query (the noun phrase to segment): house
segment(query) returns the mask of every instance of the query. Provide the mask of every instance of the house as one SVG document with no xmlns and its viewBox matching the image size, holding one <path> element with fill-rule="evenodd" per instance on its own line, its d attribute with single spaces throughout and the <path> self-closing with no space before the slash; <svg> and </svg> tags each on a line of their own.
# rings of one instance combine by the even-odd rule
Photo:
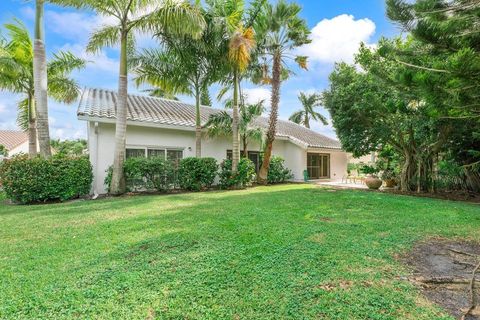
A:
<svg viewBox="0 0 480 320">
<path fill-rule="evenodd" d="M 129 94 L 128 99 L 126 144 L 126 157 L 143 156 L 161 156 L 173 161 L 188 157 L 195 156 L 195 106 L 178 101 Z M 347 153 L 342 150 L 339 142 L 306 128 L 290 122 L 279 120 L 277 127 L 277 137 L 273 146 L 273 154 L 284 157 L 286 166 L 293 171 L 293 181 L 304 181 L 304 170 L 308 170 L 308 174 L 311 179 L 324 179 L 341 180 L 347 170 Z M 117 92 L 98 89 L 85 89 L 82 95 L 77 114 L 78 118 L 87 122 L 88 141 L 91 161 L 94 172 L 93 192 L 100 194 L 105 193 L 104 179 L 108 168 L 113 162 Z M 227 158 L 232 148 L 231 137 L 208 138 L 204 137 L 202 141 L 202 157 L 214 157 L 219 162 Z M 250 142 L 248 157 L 259 167 L 260 147 L 258 143 Z M 204 124 L 210 115 L 222 110 L 201 106 L 201 119 Z M 256 125 L 266 129 L 268 124 L 268 118 L 261 117 L 256 119 Z"/>
<path fill-rule="evenodd" d="M 29 149 L 28 136 L 26 132 L 20 131 L 4 130 L 0 130 L 0 145 L 3 145 L 8 151 L 8 156 L 12 156 L 19 153 L 23 153 L 28 154 Z"/>
</svg>

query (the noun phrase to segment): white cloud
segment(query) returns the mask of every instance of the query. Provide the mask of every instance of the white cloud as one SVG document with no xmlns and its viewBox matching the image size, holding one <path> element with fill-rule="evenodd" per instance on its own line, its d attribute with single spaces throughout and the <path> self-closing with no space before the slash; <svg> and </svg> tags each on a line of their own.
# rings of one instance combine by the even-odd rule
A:
<svg viewBox="0 0 480 320">
<path fill-rule="evenodd" d="M 110 72 L 114 73 L 118 72 L 119 66 L 119 60 L 108 57 L 105 51 L 101 51 L 97 54 L 87 53 L 85 49 L 85 45 L 79 43 L 75 44 L 71 44 L 67 43 L 60 49 L 64 51 L 68 51 L 72 52 L 76 56 L 88 61 L 86 73 L 89 71 L 94 71 L 94 70 Z"/>
<path fill-rule="evenodd" d="M 344 14 L 330 19 L 325 19 L 319 22 L 311 31 L 311 36 L 312 42 L 299 49 L 299 53 L 308 56 L 312 62 L 317 62 L 330 63 L 343 61 L 349 63 L 353 62 L 354 54 L 358 51 L 360 43 L 363 42 L 372 47 L 371 39 L 375 32 L 376 27 L 374 22 L 367 18 L 355 20 L 353 15 Z"/>
<path fill-rule="evenodd" d="M 249 89 L 243 89 L 243 93 L 247 95 L 247 103 L 252 104 L 257 103 L 262 100 L 265 100 L 264 104 L 269 106 L 270 102 L 271 94 L 270 90 L 263 88 L 251 88 Z"/>
</svg>

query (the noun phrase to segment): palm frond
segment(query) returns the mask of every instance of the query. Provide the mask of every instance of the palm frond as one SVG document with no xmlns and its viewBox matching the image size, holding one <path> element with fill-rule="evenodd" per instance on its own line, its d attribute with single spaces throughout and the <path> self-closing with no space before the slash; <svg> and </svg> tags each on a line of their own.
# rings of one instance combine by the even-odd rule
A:
<svg viewBox="0 0 480 320">
<path fill-rule="evenodd" d="M 87 61 L 74 55 L 74 54 L 68 51 L 61 51 L 54 54 L 52 60 L 48 64 L 47 68 L 49 76 L 59 76 L 69 74 L 75 70 L 79 70 L 85 68 Z"/>
<path fill-rule="evenodd" d="M 96 53 L 100 51 L 104 47 L 112 47 L 116 45 L 120 42 L 121 31 L 121 27 L 116 25 L 111 26 L 104 26 L 97 30 L 93 32 L 87 45 L 86 50 L 87 52 Z"/>
<path fill-rule="evenodd" d="M 300 124 L 304 121 L 305 110 L 300 110 L 295 112 L 289 117 L 289 120 L 295 123 Z"/>
</svg>

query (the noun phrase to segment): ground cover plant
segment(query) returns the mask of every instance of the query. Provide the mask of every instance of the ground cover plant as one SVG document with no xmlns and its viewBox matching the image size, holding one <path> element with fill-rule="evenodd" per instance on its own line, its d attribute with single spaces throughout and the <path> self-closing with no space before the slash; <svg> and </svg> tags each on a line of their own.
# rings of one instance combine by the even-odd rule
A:
<svg viewBox="0 0 480 320">
<path fill-rule="evenodd" d="M 31 206 L 0 205 L 0 318 L 61 318 L 203 319 L 455 319 L 427 300 L 413 284 L 405 280 L 408 270 L 397 257 L 412 248 L 419 240 L 434 237 L 480 240 L 480 206 L 472 204 L 361 191 L 320 189 L 310 185 L 292 184 L 243 190 L 152 196 L 138 196 Z"/>
</svg>

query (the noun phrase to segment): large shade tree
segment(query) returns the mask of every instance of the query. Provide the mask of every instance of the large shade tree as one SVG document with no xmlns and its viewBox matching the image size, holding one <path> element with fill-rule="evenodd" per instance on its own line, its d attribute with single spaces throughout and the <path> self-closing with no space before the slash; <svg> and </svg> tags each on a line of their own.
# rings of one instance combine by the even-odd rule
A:
<svg viewBox="0 0 480 320">
<path fill-rule="evenodd" d="M 160 48 L 143 50 L 134 60 L 136 65 L 135 72 L 136 76 L 135 81 L 137 85 L 147 83 L 166 95 L 186 94 L 195 97 L 196 115 L 195 119 L 196 129 L 196 156 L 201 157 L 202 124 L 201 119 L 201 104 L 212 105 L 208 93 L 209 86 L 220 79 L 222 69 L 218 67 L 218 61 L 222 59 L 222 35 L 214 25 L 214 18 L 210 13 L 201 10 L 206 22 L 206 26 L 200 38 L 194 38 L 186 36 L 181 37 L 162 32 L 157 35 L 160 42 Z"/>
<path fill-rule="evenodd" d="M 325 125 L 329 124 L 325 116 L 315 110 L 315 108 L 321 106 L 321 96 L 318 94 L 308 94 L 304 92 L 300 92 L 298 98 L 302 105 L 302 109 L 295 112 L 289 117 L 289 120 L 295 123 L 304 125 L 306 128 L 310 128 L 310 120 L 319 121 Z"/>
<path fill-rule="evenodd" d="M 118 92 L 118 98 L 117 103 L 114 157 L 112 178 L 110 190 L 111 194 L 122 194 L 125 190 L 125 181 L 123 173 L 123 166 L 125 155 L 128 84 L 128 62 L 127 55 L 131 54 L 135 46 L 134 32 L 164 32 L 179 36 L 188 35 L 199 38 L 204 28 L 205 22 L 197 6 L 186 1 L 164 0 L 160 1 L 150 0 L 53 0 L 60 4 L 93 10 L 98 14 L 114 18 L 115 24 L 103 26 L 92 34 L 86 49 L 91 52 L 96 52 L 105 47 L 120 46 L 120 58 Z"/>
<path fill-rule="evenodd" d="M 307 69 L 307 58 L 303 56 L 297 56 L 292 53 L 294 49 L 310 42 L 309 37 L 309 30 L 305 20 L 299 17 L 301 9 L 299 5 L 281 0 L 274 4 L 267 4 L 259 15 L 259 17 L 254 24 L 259 40 L 258 46 L 263 52 L 265 56 L 271 57 L 271 76 L 268 81 L 271 85 L 272 90 L 271 95 L 271 104 L 268 129 L 266 136 L 265 148 L 262 165 L 258 177 L 258 183 L 267 184 L 267 178 L 272 152 L 273 143 L 275 139 L 279 108 L 281 83 L 288 69 L 286 63 L 288 59 L 292 59 L 303 69 Z"/>
<path fill-rule="evenodd" d="M 15 23 L 5 24 L 5 29 L 9 37 L 0 40 L 0 89 L 16 93 L 22 94 L 23 98 L 18 102 L 18 110 L 17 123 L 21 129 L 28 132 L 29 146 L 29 154 L 34 156 L 37 152 L 37 126 L 36 107 L 34 79 L 33 56 L 33 47 L 31 38 L 25 26 L 21 22 L 17 21 Z M 79 95 L 79 86 L 75 80 L 70 77 L 71 72 L 81 69 L 85 66 L 86 62 L 70 53 L 71 52 L 61 52 L 55 53 L 47 64 L 48 84 L 48 92 L 51 98 L 58 102 L 69 103 L 73 102 Z"/>
</svg>

